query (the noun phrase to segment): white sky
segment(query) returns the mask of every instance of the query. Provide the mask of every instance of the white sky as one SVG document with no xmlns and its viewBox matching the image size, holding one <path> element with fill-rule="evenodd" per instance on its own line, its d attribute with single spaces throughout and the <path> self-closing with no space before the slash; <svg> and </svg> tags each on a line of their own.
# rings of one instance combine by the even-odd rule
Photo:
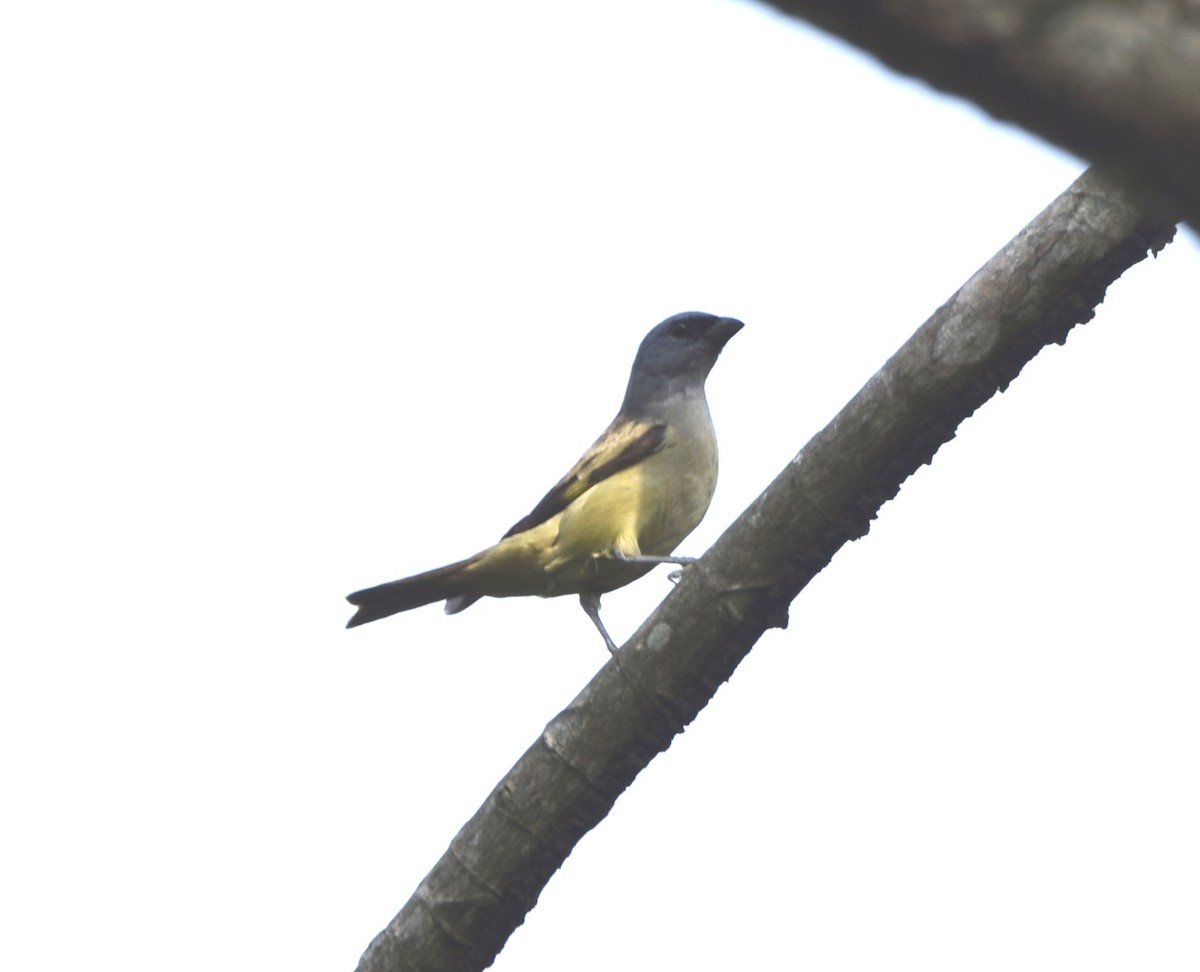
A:
<svg viewBox="0 0 1200 972">
<path fill-rule="evenodd" d="M 451 619 L 434 606 L 347 633 L 344 593 L 474 553 L 526 512 L 613 416 L 639 339 L 668 313 L 697 308 L 744 319 L 708 383 L 723 456 L 717 500 L 683 552 L 700 553 L 939 304 L 1081 171 L 1084 165 L 889 72 L 822 36 L 743 3 L 238 4 L 22 3 L 0 14 L 0 127 L 5 133 L 0 225 L 4 476 L 0 880 L 0 968 L 348 969 L 504 773 L 608 656 L 575 601 L 486 601 Z M 501 971 L 638 969 L 1194 969 L 1200 961 L 1200 814 L 1195 462 L 1198 245 L 1187 234 L 1115 285 L 1095 320 L 1034 362 L 1004 395 L 986 405 L 793 605 L 791 628 L 767 635 L 715 701 L 578 848 L 494 966 Z M 670 589 L 663 570 L 604 600 L 608 627 L 621 641 Z"/>
</svg>

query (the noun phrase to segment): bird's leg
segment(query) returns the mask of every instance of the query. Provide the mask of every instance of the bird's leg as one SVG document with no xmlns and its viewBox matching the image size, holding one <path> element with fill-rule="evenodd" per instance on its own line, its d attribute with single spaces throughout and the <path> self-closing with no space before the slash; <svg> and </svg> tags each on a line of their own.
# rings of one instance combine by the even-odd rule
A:
<svg viewBox="0 0 1200 972">
<path fill-rule="evenodd" d="M 615 547 L 607 552 L 606 556 L 624 562 L 634 564 L 648 564 L 652 565 L 671 564 L 686 566 L 695 563 L 698 558 L 692 557 L 666 556 L 638 554 L 627 554 Z"/>
<path fill-rule="evenodd" d="M 600 594 L 593 592 L 582 592 L 580 596 L 580 603 L 584 611 L 594 624 L 603 638 L 610 653 L 616 654 L 618 649 L 601 620 L 599 615 L 600 599 Z"/>
<path fill-rule="evenodd" d="M 627 563 L 656 565 L 663 564 L 673 564 L 685 567 L 696 563 L 698 558 L 690 557 L 652 555 L 636 554 L 627 554 L 614 546 L 605 556 Z M 673 583 L 678 583 L 682 576 L 682 570 L 676 570 L 667 575 L 667 579 Z"/>
</svg>

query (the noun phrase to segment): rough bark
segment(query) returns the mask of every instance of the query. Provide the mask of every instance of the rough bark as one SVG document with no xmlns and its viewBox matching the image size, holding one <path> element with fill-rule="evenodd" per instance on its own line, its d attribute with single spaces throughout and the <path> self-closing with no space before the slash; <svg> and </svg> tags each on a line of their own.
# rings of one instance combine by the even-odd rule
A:
<svg viewBox="0 0 1200 972">
<path fill-rule="evenodd" d="M 1164 245 L 1175 232 L 1171 223 L 1151 216 L 1121 189 L 1089 171 L 1030 224 L 924 324 L 712 547 L 623 648 L 546 728 L 461 831 L 400 913 L 372 943 L 359 964 L 363 972 L 414 970 L 475 970 L 487 968 L 578 840 L 605 816 L 621 792 L 702 708 L 767 628 L 786 624 L 788 604 L 844 543 L 864 535 L 878 510 L 979 405 L 1008 384 L 1044 345 L 1063 341 L 1073 325 L 1091 319 L 1109 284 L 1128 267 Z"/>
<path fill-rule="evenodd" d="M 940 89 L 969 98 L 1001 120 L 1010 120 L 1095 163 L 1152 195 L 1161 207 L 1180 214 L 1200 230 L 1200 4 L 1193 0 L 827 0 L 768 0 L 775 7 L 827 30 L 872 53 L 896 70 L 923 78 Z"/>
</svg>

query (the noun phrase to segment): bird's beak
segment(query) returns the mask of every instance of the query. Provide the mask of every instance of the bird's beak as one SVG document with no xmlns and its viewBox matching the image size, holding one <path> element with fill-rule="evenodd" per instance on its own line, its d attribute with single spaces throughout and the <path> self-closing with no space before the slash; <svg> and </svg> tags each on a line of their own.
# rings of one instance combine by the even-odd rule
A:
<svg viewBox="0 0 1200 972">
<path fill-rule="evenodd" d="M 706 338 L 719 349 L 724 347 L 728 340 L 744 327 L 743 322 L 732 318 L 719 318 L 710 325 Z"/>
</svg>

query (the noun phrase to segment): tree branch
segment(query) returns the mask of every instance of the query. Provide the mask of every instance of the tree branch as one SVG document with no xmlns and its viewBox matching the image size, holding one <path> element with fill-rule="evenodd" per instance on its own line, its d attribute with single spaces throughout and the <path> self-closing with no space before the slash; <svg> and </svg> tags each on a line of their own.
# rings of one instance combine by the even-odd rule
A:
<svg viewBox="0 0 1200 972">
<path fill-rule="evenodd" d="M 921 77 L 940 89 L 970 99 L 1001 120 L 1011 120 L 1054 143 L 1106 167 L 1200 230 L 1200 7 L 1192 0 L 913 0 L 770 0 L 771 5 L 838 35 L 873 54 L 898 71 Z"/>
<path fill-rule="evenodd" d="M 864 535 L 881 505 L 954 434 L 959 423 L 1010 381 L 1044 345 L 1063 341 L 1074 324 L 1090 320 L 1108 285 L 1130 266 L 1172 239 L 1174 226 L 1149 215 L 1122 190 L 1089 171 L 1046 209 L 924 324 L 712 547 L 623 648 L 546 728 L 461 831 L 400 913 L 371 944 L 358 967 L 365 972 L 481 970 L 491 962 L 580 838 L 601 820 L 634 777 L 694 718 L 767 628 L 786 625 L 788 604 L 844 543 Z"/>
</svg>

